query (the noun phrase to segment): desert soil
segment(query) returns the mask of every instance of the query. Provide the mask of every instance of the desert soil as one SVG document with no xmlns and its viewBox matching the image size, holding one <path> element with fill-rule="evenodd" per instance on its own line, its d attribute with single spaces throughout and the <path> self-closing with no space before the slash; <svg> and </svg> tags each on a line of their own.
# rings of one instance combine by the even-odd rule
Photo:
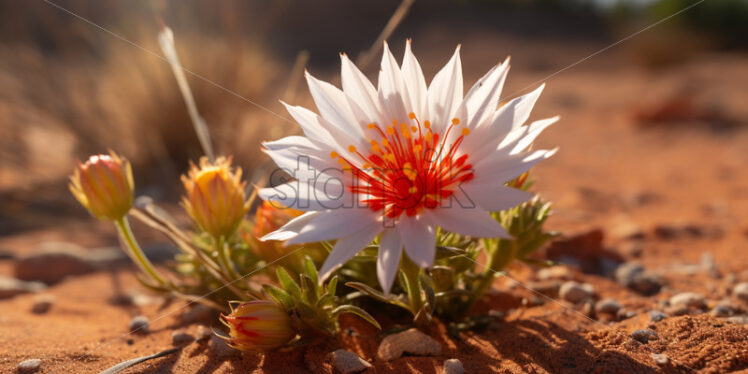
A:
<svg viewBox="0 0 748 374">
<path fill-rule="evenodd" d="M 558 154 L 535 169 L 535 191 L 554 203 L 554 214 L 547 226 L 564 234 L 561 242 L 543 253 L 561 264 L 560 279 L 538 280 L 536 271 L 522 264 L 511 267 L 508 277 L 498 279 L 481 312 L 491 309 L 504 312 L 484 329 L 451 336 L 443 324 L 436 322 L 429 333 L 444 347 L 439 357 L 403 357 L 386 363 L 375 358 L 380 335 L 353 321 L 345 322 L 346 329 L 337 338 L 296 349 L 267 354 L 221 355 L 210 348 L 208 341 L 194 342 L 175 354 L 134 366 L 125 373 L 204 373 L 263 372 L 267 373 L 334 372 L 327 354 L 340 347 L 355 352 L 375 366 L 366 372 L 440 373 L 445 359 L 460 358 L 467 373 L 605 373 L 694 372 L 713 373 L 748 372 L 748 325 L 734 318 L 712 316 L 709 311 L 718 305 L 729 305 L 733 317 L 748 314 L 748 301 L 738 299 L 732 291 L 739 282 L 748 282 L 748 108 L 748 55 L 707 55 L 655 72 L 636 67 L 623 51 L 616 49 L 550 79 L 532 118 L 561 114 L 562 120 L 540 137 L 538 147 L 560 147 Z M 129 267 L 68 278 L 43 291 L 56 299 L 45 315 L 30 312 L 36 296 L 29 293 L 0 301 L 0 372 L 12 373 L 23 359 L 41 358 L 41 373 L 95 373 L 126 360 L 172 348 L 172 331 L 183 330 L 195 334 L 199 324 L 182 324 L 183 302 L 164 306 L 157 300 L 141 296 L 136 304 L 116 303 L 118 293 L 142 293 Z M 523 43 L 481 35 L 466 38 L 463 47 L 466 82 L 472 82 L 487 68 L 486 61 L 501 61 L 506 51 L 513 51 L 513 67 L 505 93 L 513 93 L 568 64 L 600 47 L 581 43 L 570 49 L 563 45 Z M 86 222 L 61 222 L 57 227 L 0 238 L 0 247 L 17 256 L 30 254 L 44 241 L 69 241 L 88 247 L 117 245 L 108 225 Z M 559 284 L 569 279 L 592 284 L 596 300 L 614 298 L 631 314 L 627 319 L 591 312 L 587 306 L 538 295 L 524 287 L 547 283 Z M 617 282 L 610 273 L 619 262 L 636 262 L 663 281 L 660 292 L 645 296 Z M 449 55 L 442 45 L 451 43 L 453 37 L 436 33 L 419 38 L 420 51 L 439 50 L 439 54 L 422 58 L 428 75 Z M 667 304 L 670 297 L 682 292 L 696 292 L 706 299 L 703 307 L 677 311 Z M 149 334 L 128 334 L 128 321 L 137 314 L 151 318 Z M 659 338 L 643 345 L 630 336 L 634 329 L 653 329 Z M 0 274 L 12 276 L 14 259 L 0 260 Z M 658 322 L 651 321 L 649 311 L 663 311 L 669 316 Z M 667 356 L 666 364 L 655 363 L 652 353 Z M 589 233 L 599 229 L 602 237 Z"/>
</svg>

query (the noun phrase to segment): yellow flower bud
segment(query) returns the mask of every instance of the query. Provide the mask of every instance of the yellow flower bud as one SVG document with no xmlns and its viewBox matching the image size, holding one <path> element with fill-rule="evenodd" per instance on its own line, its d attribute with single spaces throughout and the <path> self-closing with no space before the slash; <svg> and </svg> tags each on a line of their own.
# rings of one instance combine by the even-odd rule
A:
<svg viewBox="0 0 748 374">
<path fill-rule="evenodd" d="M 182 176 L 182 181 L 186 190 L 186 195 L 183 199 L 183 206 L 195 223 L 202 229 L 216 238 L 223 236 L 227 237 L 233 234 L 249 209 L 249 204 L 245 198 L 245 183 L 241 181 L 242 170 L 238 167 L 232 170 L 230 158 L 219 157 L 215 162 L 210 162 L 206 157 L 200 158 L 199 167 L 192 164 L 188 176 Z"/>
<path fill-rule="evenodd" d="M 111 151 L 109 155 L 93 155 L 84 163 L 79 163 L 70 179 L 69 189 L 79 202 L 92 214 L 99 219 L 112 221 L 117 220 L 125 216 L 133 205 L 134 195 L 134 186 L 130 162 Z"/>
<path fill-rule="evenodd" d="M 291 320 L 287 312 L 280 306 L 272 301 L 262 300 L 256 300 L 240 304 L 236 307 L 232 306 L 232 312 L 228 315 L 221 315 L 221 319 L 229 329 L 230 338 L 227 343 L 238 350 L 247 351 L 262 351 L 274 349 L 284 345 L 290 341 L 296 334 L 291 325 Z"/>
</svg>

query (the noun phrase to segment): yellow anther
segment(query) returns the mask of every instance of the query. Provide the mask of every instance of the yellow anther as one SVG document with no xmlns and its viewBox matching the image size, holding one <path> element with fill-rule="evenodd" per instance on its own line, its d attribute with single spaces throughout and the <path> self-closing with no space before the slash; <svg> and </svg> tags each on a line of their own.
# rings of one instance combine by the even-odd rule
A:
<svg viewBox="0 0 748 374">
<path fill-rule="evenodd" d="M 373 123 L 370 123 L 366 126 L 370 129 L 375 129 L 376 127 L 377 126 Z"/>
<path fill-rule="evenodd" d="M 381 150 L 380 146 L 377 144 L 373 144 L 372 147 L 372 151 L 376 153 L 379 153 Z"/>
<path fill-rule="evenodd" d="M 350 151 L 348 152 L 355 153 L 356 151 L 356 147 L 353 145 L 349 145 L 348 150 Z"/>
<path fill-rule="evenodd" d="M 394 126 L 397 126 L 398 125 L 398 121 L 396 119 L 392 119 L 392 122 Z"/>
<path fill-rule="evenodd" d="M 415 186 L 413 186 L 409 188 L 409 193 L 413 194 L 417 192 L 417 187 Z"/>
<path fill-rule="evenodd" d="M 414 152 L 416 153 L 420 153 L 422 149 L 422 147 L 419 143 L 418 145 L 414 145 L 413 148 Z"/>
<path fill-rule="evenodd" d="M 424 120 L 424 127 L 428 129 L 430 129 L 431 126 L 430 121 L 426 120 L 425 122 Z"/>
<path fill-rule="evenodd" d="M 390 153 L 389 153 L 385 155 L 384 158 L 389 161 L 394 163 L 396 160 L 394 154 Z"/>
<path fill-rule="evenodd" d="M 387 134 L 390 135 L 394 134 L 395 132 L 395 128 L 392 126 L 388 126 L 387 129 Z"/>
<path fill-rule="evenodd" d="M 334 159 L 339 157 L 339 155 L 336 151 L 332 151 L 330 154 L 330 157 Z"/>
<path fill-rule="evenodd" d="M 363 166 L 364 169 L 370 169 L 372 165 L 369 163 L 365 163 Z"/>
<path fill-rule="evenodd" d="M 462 135 L 466 136 L 470 134 L 470 130 L 467 128 L 463 128 L 462 131 Z"/>
<path fill-rule="evenodd" d="M 383 138 L 381 142 L 383 147 L 388 147 L 389 145 L 389 141 L 385 138 Z M 393 131 L 394 133 L 394 130 Z"/>
<path fill-rule="evenodd" d="M 433 134 L 431 132 L 427 132 L 429 133 L 426 133 L 425 138 L 426 142 L 431 142 L 432 138 L 433 138 Z"/>
<path fill-rule="evenodd" d="M 343 165 L 347 164 L 346 160 L 345 160 L 342 158 L 338 158 L 338 163 L 342 165 Z"/>
<path fill-rule="evenodd" d="M 457 118 L 453 118 L 451 122 L 452 122 L 453 125 L 458 125 L 460 124 L 460 120 Z"/>
<path fill-rule="evenodd" d="M 415 133 L 416 131 L 417 133 L 418 128 L 416 126 L 412 126 L 411 129 L 411 131 Z"/>
<path fill-rule="evenodd" d="M 410 112 L 409 114 L 409 118 L 411 119 L 415 119 L 416 117 L 415 113 L 414 112 Z"/>
</svg>

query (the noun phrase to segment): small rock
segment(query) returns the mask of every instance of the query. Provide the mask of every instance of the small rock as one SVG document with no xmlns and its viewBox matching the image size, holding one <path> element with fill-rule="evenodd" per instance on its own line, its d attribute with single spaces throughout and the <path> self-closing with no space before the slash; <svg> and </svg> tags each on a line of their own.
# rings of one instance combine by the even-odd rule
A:
<svg viewBox="0 0 748 374">
<path fill-rule="evenodd" d="M 715 317 L 728 317 L 733 314 L 733 310 L 730 306 L 724 305 L 716 305 L 715 307 L 710 310 L 709 314 Z"/>
<path fill-rule="evenodd" d="M 341 373 L 346 374 L 359 372 L 371 367 L 371 364 L 354 353 L 343 349 L 339 349 L 331 353 L 333 366 Z"/>
<path fill-rule="evenodd" d="M 35 314 L 42 314 L 46 313 L 50 310 L 53 305 L 55 300 L 54 296 L 47 294 L 42 294 L 34 297 L 34 299 L 31 311 Z"/>
<path fill-rule="evenodd" d="M 733 294 L 740 299 L 744 301 L 748 302 L 748 282 L 744 282 L 737 284 L 733 290 Z"/>
<path fill-rule="evenodd" d="M 674 308 L 681 308 L 681 307 L 702 309 L 706 306 L 703 296 L 699 294 L 691 292 L 685 292 L 674 295 L 670 299 L 670 305 Z"/>
<path fill-rule="evenodd" d="M 653 295 L 660 291 L 662 287 L 662 282 L 661 278 L 653 274 L 648 273 L 641 264 L 633 262 L 629 262 L 618 267 L 615 272 L 615 279 L 621 284 L 644 295 Z"/>
<path fill-rule="evenodd" d="M 632 258 L 639 258 L 644 251 L 644 247 L 643 244 L 637 241 L 631 241 L 622 244 L 619 248 L 620 252 L 625 255 L 624 256 Z"/>
<path fill-rule="evenodd" d="M 628 240 L 639 240 L 644 239 L 646 235 L 643 229 L 639 225 L 635 223 L 630 221 L 626 221 L 618 224 L 611 230 L 611 236 L 617 239 Z"/>
<path fill-rule="evenodd" d="M 531 282 L 526 286 L 531 289 L 549 297 L 554 298 L 558 296 L 561 285 L 560 281 L 552 280 L 547 280 L 543 281 Z"/>
<path fill-rule="evenodd" d="M 595 304 L 591 299 L 587 299 L 587 300 L 583 302 L 582 309 L 582 313 L 587 316 L 591 318 L 596 318 L 595 309 Z"/>
<path fill-rule="evenodd" d="M 22 361 L 18 364 L 17 369 L 18 373 L 34 373 L 40 369 L 42 363 L 41 359 L 30 359 Z"/>
<path fill-rule="evenodd" d="M 606 299 L 598 301 L 595 305 L 595 311 L 598 313 L 602 313 L 614 315 L 621 309 L 621 305 L 617 300 L 613 299 Z"/>
<path fill-rule="evenodd" d="M 377 358 L 384 361 L 390 361 L 400 357 L 406 352 L 416 355 L 426 356 L 429 355 L 435 356 L 440 354 L 442 347 L 437 341 L 415 328 L 411 329 L 385 337 L 380 344 L 377 353 Z"/>
<path fill-rule="evenodd" d="M 668 317 L 666 316 L 668 315 L 660 311 L 654 310 L 649 312 L 649 317 L 652 322 L 658 322 Z"/>
<path fill-rule="evenodd" d="M 658 366 L 662 366 L 667 365 L 669 361 L 668 357 L 664 354 L 661 354 L 651 353 L 651 356 L 653 360 Z"/>
<path fill-rule="evenodd" d="M 538 270 L 537 274 L 537 278 L 542 281 L 555 280 L 567 280 L 571 279 L 573 275 L 569 268 L 565 266 L 554 266 Z"/>
<path fill-rule="evenodd" d="M 149 331 L 149 319 L 145 316 L 140 315 L 132 318 L 129 324 L 129 329 L 131 333 L 147 334 Z"/>
<path fill-rule="evenodd" d="M 748 324 L 748 315 L 738 315 L 727 318 L 727 321 L 736 324 Z"/>
<path fill-rule="evenodd" d="M 198 341 L 202 341 L 207 339 L 213 335 L 211 329 L 206 326 L 202 325 L 199 325 L 196 332 L 196 340 Z"/>
<path fill-rule="evenodd" d="M 594 291 L 591 285 L 583 285 L 577 282 L 573 281 L 568 281 L 561 285 L 559 292 L 560 298 L 564 300 L 575 304 L 592 297 L 594 295 Z"/>
<path fill-rule="evenodd" d="M 226 358 L 237 354 L 239 351 L 236 350 L 227 345 L 225 341 L 217 336 L 216 335 L 212 335 L 210 344 L 210 348 L 213 353 L 220 358 Z"/>
<path fill-rule="evenodd" d="M 190 343 L 195 340 L 194 336 L 184 331 L 179 330 L 172 332 L 172 341 L 173 345 L 178 346 L 184 345 Z"/>
<path fill-rule="evenodd" d="M 464 374 L 465 371 L 462 362 L 458 359 L 449 359 L 444 361 L 444 374 Z"/>
<path fill-rule="evenodd" d="M 186 324 L 192 324 L 194 323 L 211 321 L 214 315 L 214 310 L 207 306 L 200 304 L 196 304 L 191 308 L 187 311 L 181 315 L 181 320 Z"/>
<path fill-rule="evenodd" d="M 60 281 L 66 277 L 72 275 L 80 275 L 90 273 L 96 269 L 95 265 L 88 260 L 84 249 L 76 245 L 68 243 L 58 243 L 48 242 L 41 244 L 41 251 L 23 257 L 17 260 L 14 265 L 14 276 L 19 279 L 29 281 L 40 281 L 48 284 L 52 284 Z"/>
<path fill-rule="evenodd" d="M 654 330 L 648 329 L 638 329 L 631 333 L 631 337 L 636 340 L 642 343 L 647 344 L 650 340 L 654 340 L 658 339 L 658 335 Z"/>
<path fill-rule="evenodd" d="M 671 307 L 666 309 L 667 314 L 671 316 L 677 316 L 690 315 L 692 310 L 686 306 L 679 306 L 677 307 Z"/>
<path fill-rule="evenodd" d="M 39 292 L 45 289 L 46 287 L 43 283 L 37 282 L 29 282 L 3 276 L 0 276 L 0 299 L 10 298 L 20 294 Z"/>
<path fill-rule="evenodd" d="M 616 318 L 620 321 L 628 319 L 633 317 L 636 316 L 636 313 L 632 311 L 621 308 L 621 309 L 618 310 L 616 314 Z"/>
</svg>

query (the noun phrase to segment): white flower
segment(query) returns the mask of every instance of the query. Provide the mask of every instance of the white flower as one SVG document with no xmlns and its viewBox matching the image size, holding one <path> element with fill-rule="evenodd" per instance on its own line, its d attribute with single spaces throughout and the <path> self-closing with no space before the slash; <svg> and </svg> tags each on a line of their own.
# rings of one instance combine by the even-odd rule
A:
<svg viewBox="0 0 748 374">
<path fill-rule="evenodd" d="M 559 117 L 540 120 L 523 127 L 544 86 L 528 94 L 514 99 L 499 107 L 500 94 L 509 66 L 508 60 L 494 67 L 473 86 L 464 97 L 459 48 L 428 86 L 408 41 L 402 65 L 398 66 L 385 42 L 377 89 L 346 56 L 341 54 L 343 91 L 306 73 L 306 79 L 320 115 L 301 107 L 284 104 L 306 136 L 292 136 L 264 144 L 266 151 L 281 169 L 291 173 L 297 181 L 260 191 L 259 195 L 264 199 L 307 212 L 266 236 L 262 240 L 286 240 L 291 244 L 337 239 L 320 272 L 324 278 L 369 244 L 381 233 L 377 270 L 379 282 L 385 292 L 389 291 L 397 273 L 402 249 L 420 268 L 432 265 L 435 254 L 435 227 L 474 237 L 509 237 L 508 232 L 488 213 L 510 208 L 530 199 L 532 194 L 503 185 L 528 170 L 536 163 L 551 156 L 556 150 L 527 150 L 536 137 Z"/>
</svg>

